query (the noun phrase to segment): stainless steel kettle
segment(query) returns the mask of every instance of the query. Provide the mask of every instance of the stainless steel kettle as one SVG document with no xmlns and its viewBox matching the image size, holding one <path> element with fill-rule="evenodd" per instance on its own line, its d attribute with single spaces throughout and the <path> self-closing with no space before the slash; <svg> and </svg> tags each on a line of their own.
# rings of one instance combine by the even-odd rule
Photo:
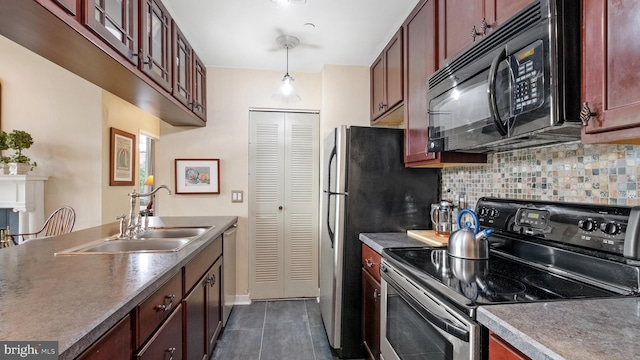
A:
<svg viewBox="0 0 640 360">
<path fill-rule="evenodd" d="M 464 209 L 458 213 L 457 220 L 459 229 L 451 234 L 449 238 L 447 252 L 452 256 L 467 259 L 489 259 L 489 246 L 487 237 L 494 231 L 489 228 L 479 232 L 479 221 L 476 214 L 472 210 Z M 472 228 L 471 223 L 466 222 L 464 228 L 461 223 L 461 219 L 464 214 L 470 214 L 476 225 Z"/>
</svg>

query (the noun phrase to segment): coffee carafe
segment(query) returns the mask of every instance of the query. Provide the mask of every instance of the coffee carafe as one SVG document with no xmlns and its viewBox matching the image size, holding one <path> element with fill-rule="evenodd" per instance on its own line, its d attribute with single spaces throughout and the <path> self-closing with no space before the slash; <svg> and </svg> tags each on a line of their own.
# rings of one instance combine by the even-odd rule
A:
<svg viewBox="0 0 640 360">
<path fill-rule="evenodd" d="M 443 200 L 437 204 L 432 204 L 431 209 L 431 219 L 433 228 L 438 236 L 449 237 L 452 231 L 452 227 L 454 206 L 450 201 Z"/>
</svg>

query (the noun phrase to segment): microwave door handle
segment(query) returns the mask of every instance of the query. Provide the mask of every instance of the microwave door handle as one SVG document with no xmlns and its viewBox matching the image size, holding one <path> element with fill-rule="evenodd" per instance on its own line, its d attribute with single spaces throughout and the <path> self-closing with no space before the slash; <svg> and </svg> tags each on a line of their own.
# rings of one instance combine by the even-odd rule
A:
<svg viewBox="0 0 640 360">
<path fill-rule="evenodd" d="M 488 80 L 489 84 L 488 92 L 491 118 L 492 118 L 496 127 L 498 131 L 502 136 L 506 136 L 508 133 L 506 128 L 499 114 L 496 96 L 496 92 L 497 70 L 500 62 L 507 58 L 506 50 L 504 47 L 497 56 L 493 60 L 490 68 Z"/>
</svg>

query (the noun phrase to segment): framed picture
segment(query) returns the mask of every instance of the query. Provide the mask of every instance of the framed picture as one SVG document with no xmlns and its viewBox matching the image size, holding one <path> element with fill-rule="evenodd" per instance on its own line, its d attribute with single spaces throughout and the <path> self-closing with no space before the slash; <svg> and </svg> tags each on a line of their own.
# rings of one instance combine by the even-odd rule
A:
<svg viewBox="0 0 640 360">
<path fill-rule="evenodd" d="M 110 173 L 109 186 L 134 186 L 136 137 L 135 135 L 122 131 L 112 127 L 110 130 Z"/>
<path fill-rule="evenodd" d="M 175 159 L 175 194 L 220 194 L 220 189 L 219 184 L 220 178 L 219 163 L 219 159 Z"/>
</svg>

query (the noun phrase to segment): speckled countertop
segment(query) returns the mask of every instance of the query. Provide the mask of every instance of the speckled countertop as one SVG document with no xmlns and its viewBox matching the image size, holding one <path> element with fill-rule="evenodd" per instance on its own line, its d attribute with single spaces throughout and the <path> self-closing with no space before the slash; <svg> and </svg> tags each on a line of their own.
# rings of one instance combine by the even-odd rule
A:
<svg viewBox="0 0 640 360">
<path fill-rule="evenodd" d="M 150 226 L 214 226 L 210 230 L 178 252 L 160 253 L 53 255 L 56 252 L 91 241 L 118 234 L 118 223 L 91 228 L 52 238 L 32 241 L 21 245 L 0 250 L 0 341 L 59 341 L 59 359 L 73 359 L 158 288 L 207 245 L 213 241 L 236 221 L 237 217 L 160 217 L 150 219 Z"/>
<path fill-rule="evenodd" d="M 535 360 L 544 359 L 561 359 L 574 360 L 599 359 L 616 360 L 637 359 L 640 355 L 640 298 L 632 298 L 580 300 L 534 303 L 483 306 L 478 309 L 477 320 L 526 355 Z"/>
<path fill-rule="evenodd" d="M 423 242 L 422 242 L 407 236 L 406 232 L 392 232 L 388 233 L 359 233 L 359 239 L 375 251 L 381 254 L 384 248 L 416 247 L 431 247 Z"/>
</svg>

